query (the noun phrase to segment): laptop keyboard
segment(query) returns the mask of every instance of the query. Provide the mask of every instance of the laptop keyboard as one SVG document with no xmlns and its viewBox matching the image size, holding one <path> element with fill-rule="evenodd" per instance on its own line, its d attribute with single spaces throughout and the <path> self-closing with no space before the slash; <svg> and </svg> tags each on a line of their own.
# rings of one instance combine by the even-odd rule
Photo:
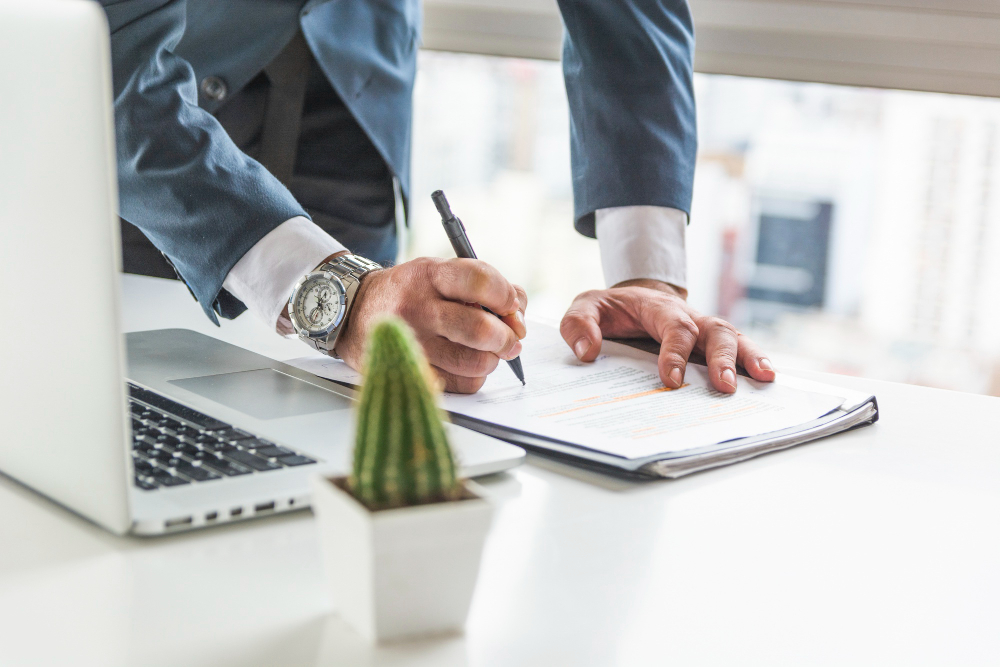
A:
<svg viewBox="0 0 1000 667">
<path fill-rule="evenodd" d="M 175 402 L 161 395 L 128 383 L 133 440 L 134 484 L 144 490 L 208 482 L 230 477 L 261 473 L 317 463 L 310 458 Z"/>
</svg>

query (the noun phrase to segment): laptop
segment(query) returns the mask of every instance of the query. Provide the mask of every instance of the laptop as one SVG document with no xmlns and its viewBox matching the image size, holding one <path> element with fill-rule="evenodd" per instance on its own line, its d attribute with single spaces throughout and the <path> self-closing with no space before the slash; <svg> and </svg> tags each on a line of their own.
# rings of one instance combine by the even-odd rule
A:
<svg viewBox="0 0 1000 667">
<path fill-rule="evenodd" d="M 119 310 L 120 269 L 109 38 L 105 16 L 97 3 L 74 0 L 0 2 L 0 275 L 0 310 L 6 317 L 0 332 L 0 471 L 116 534 L 152 535 L 210 526 L 309 507 L 308 480 L 312 475 L 348 472 L 353 426 L 352 390 L 205 335 L 178 329 L 121 334 Z M 464 476 L 476 476 L 505 470 L 524 461 L 522 449 L 451 424 L 448 431 Z"/>
</svg>

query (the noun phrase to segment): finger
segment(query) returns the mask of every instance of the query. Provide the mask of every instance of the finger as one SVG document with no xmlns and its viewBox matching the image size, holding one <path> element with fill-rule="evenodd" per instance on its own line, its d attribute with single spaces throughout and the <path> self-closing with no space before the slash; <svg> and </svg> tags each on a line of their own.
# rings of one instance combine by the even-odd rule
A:
<svg viewBox="0 0 1000 667">
<path fill-rule="evenodd" d="M 658 356 L 658 368 L 660 377 L 665 386 L 676 389 L 682 386 L 688 359 L 697 342 L 699 331 L 698 327 L 684 307 L 672 301 L 652 302 L 644 310 L 642 320 L 643 328 L 660 341 L 660 352 Z"/>
<path fill-rule="evenodd" d="M 460 345 L 485 352 L 491 352 L 503 359 L 512 359 L 520 354 L 521 346 L 513 330 L 496 317 L 486 312 L 478 306 L 470 306 L 443 300 L 437 302 L 431 312 L 433 320 L 430 328 L 434 333 Z"/>
<path fill-rule="evenodd" d="M 737 380 L 736 369 L 738 342 L 738 333 L 732 325 L 726 321 L 716 317 L 706 317 L 698 321 L 699 335 L 698 347 L 703 350 L 706 357 L 710 382 L 715 389 L 724 393 L 734 393 L 737 389 Z"/>
<path fill-rule="evenodd" d="M 523 315 L 526 311 L 526 307 L 528 303 L 528 297 L 524 288 L 520 285 L 514 284 L 513 286 L 517 294 L 518 302 L 518 309 Z"/>
<path fill-rule="evenodd" d="M 461 345 L 439 336 L 434 336 L 422 342 L 429 363 L 455 376 L 474 378 L 487 376 L 495 370 L 500 360 L 498 356 L 489 352 L 485 352 Z"/>
<path fill-rule="evenodd" d="M 503 277 L 497 269 L 482 261 L 473 259 L 448 259 L 435 264 L 431 273 L 432 286 L 446 299 L 465 303 L 479 303 L 501 316 L 513 314 L 518 308 L 518 295 L 512 284 Z"/>
<path fill-rule="evenodd" d="M 526 335 L 526 326 L 524 318 L 524 314 L 527 302 L 527 296 L 524 288 L 518 285 L 512 285 L 517 293 L 518 307 L 512 314 L 503 316 L 502 319 L 515 333 L 518 339 L 523 339 Z"/>
<path fill-rule="evenodd" d="M 485 377 L 472 378 L 454 375 L 436 366 L 432 366 L 433 369 L 444 384 L 444 390 L 449 392 L 456 393 L 469 394 L 477 392 L 483 385 L 486 379 Z"/>
<path fill-rule="evenodd" d="M 576 298 L 564 316 L 560 324 L 560 332 L 563 338 L 573 351 L 578 359 L 589 362 L 594 360 L 600 352 L 603 337 L 600 326 L 600 313 L 596 297 L 592 292 L 585 292 Z"/>
<path fill-rule="evenodd" d="M 770 382 L 774 380 L 776 375 L 772 364 L 753 341 L 744 335 L 738 335 L 737 363 L 742 366 L 752 378 L 761 381 Z"/>
</svg>

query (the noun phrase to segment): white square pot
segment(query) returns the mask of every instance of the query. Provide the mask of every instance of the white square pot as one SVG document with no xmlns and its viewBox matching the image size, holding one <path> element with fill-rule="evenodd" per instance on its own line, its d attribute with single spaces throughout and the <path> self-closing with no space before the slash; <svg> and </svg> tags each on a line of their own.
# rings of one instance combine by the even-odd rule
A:
<svg viewBox="0 0 1000 667">
<path fill-rule="evenodd" d="M 334 605 L 344 620 L 372 642 L 461 630 L 465 621 L 477 579 L 483 544 L 492 518 L 492 506 L 476 492 L 474 484 L 466 483 L 470 498 L 460 500 L 372 512 L 341 487 L 345 479 L 317 477 L 312 482 L 312 504 L 320 536 L 326 575 Z"/>
</svg>

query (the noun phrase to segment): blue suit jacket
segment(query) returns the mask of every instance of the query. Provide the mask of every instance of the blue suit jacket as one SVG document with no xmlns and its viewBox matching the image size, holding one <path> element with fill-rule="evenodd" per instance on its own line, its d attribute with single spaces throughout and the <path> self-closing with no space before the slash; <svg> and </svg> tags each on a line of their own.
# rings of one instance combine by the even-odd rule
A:
<svg viewBox="0 0 1000 667">
<path fill-rule="evenodd" d="M 421 19 L 419 0 L 102 0 L 111 28 L 121 217 L 136 225 L 167 255 L 212 320 L 217 322 L 216 313 L 232 315 L 239 310 L 220 304 L 221 286 L 230 269 L 255 243 L 283 221 L 306 213 L 279 181 L 235 146 L 211 113 L 220 104 L 199 96 L 198 82 L 207 76 L 219 76 L 232 93 L 247 83 L 279 53 L 300 26 L 322 70 L 408 193 L 409 184 L 412 94 Z M 593 237 L 595 209 L 632 205 L 658 205 L 689 211 L 696 149 L 695 113 L 692 80 L 693 28 L 686 0 L 559 0 L 566 29 L 563 63 L 571 117 L 572 163 L 577 229 Z"/>
</svg>

